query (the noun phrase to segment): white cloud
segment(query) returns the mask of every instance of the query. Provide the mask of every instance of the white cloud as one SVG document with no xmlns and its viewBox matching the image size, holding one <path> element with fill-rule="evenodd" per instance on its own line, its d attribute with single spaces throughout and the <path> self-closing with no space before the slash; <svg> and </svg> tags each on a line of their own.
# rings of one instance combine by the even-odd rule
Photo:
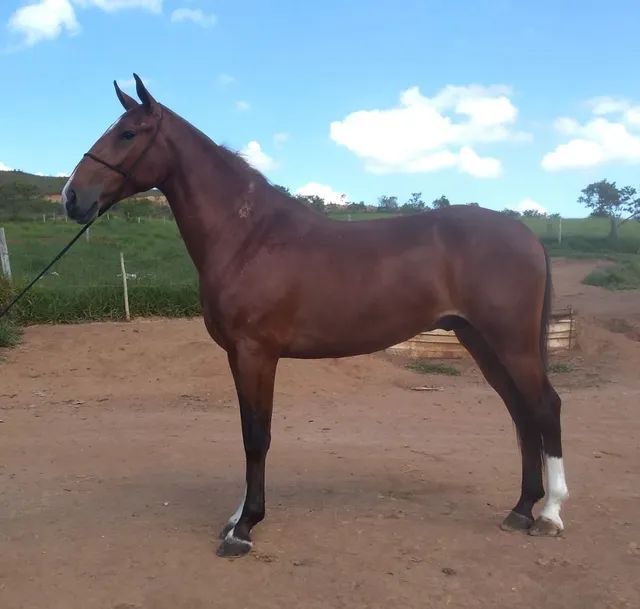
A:
<svg viewBox="0 0 640 609">
<path fill-rule="evenodd" d="M 236 78 L 233 76 L 229 74 L 225 73 L 221 73 L 218 77 L 218 84 L 222 87 L 226 87 L 236 82 Z"/>
<path fill-rule="evenodd" d="M 290 134 L 286 132 L 278 132 L 273 135 L 273 140 L 275 145 L 279 147 L 281 146 L 290 139 Z"/>
<path fill-rule="evenodd" d="M 612 162 L 640 164 L 640 106 L 624 98 L 606 97 L 599 97 L 587 101 L 593 116 L 583 124 L 572 118 L 562 117 L 555 121 L 555 129 L 563 135 L 570 137 L 569 141 L 558 145 L 555 149 L 544 156 L 541 162 L 542 167 L 550 172 L 566 169 L 592 167 Z"/>
<path fill-rule="evenodd" d="M 461 170 L 475 177 L 486 178 L 496 177 L 502 174 L 502 168 L 500 160 L 492 157 L 480 157 L 472 148 L 464 146 L 460 149 L 458 161 Z"/>
<path fill-rule="evenodd" d="M 171 21 L 175 23 L 184 22 L 191 22 L 206 28 L 214 26 L 217 21 L 216 15 L 211 13 L 209 14 L 204 13 L 201 9 L 177 8 L 171 14 Z"/>
<path fill-rule="evenodd" d="M 252 166 L 260 171 L 267 171 L 275 168 L 276 164 L 273 158 L 268 155 L 263 151 L 259 142 L 252 140 L 239 152 Z"/>
<path fill-rule="evenodd" d="M 595 115 L 604 115 L 622 112 L 628 109 L 631 103 L 627 99 L 607 96 L 602 96 L 588 100 L 587 104 Z"/>
<path fill-rule="evenodd" d="M 317 196 L 323 199 L 326 203 L 345 204 L 347 201 L 347 197 L 345 193 L 341 193 L 336 191 L 332 188 L 330 186 L 315 182 L 309 182 L 296 190 L 295 194 L 305 196 Z"/>
<path fill-rule="evenodd" d="M 39 0 L 18 8 L 10 17 L 8 23 L 9 29 L 23 37 L 23 44 L 30 47 L 42 41 L 56 39 L 64 32 L 73 35 L 78 33 L 81 29 L 74 7 L 86 8 L 95 7 L 107 12 L 112 12 L 124 9 L 143 9 L 159 14 L 162 10 L 163 0 Z"/>
<path fill-rule="evenodd" d="M 163 0 L 73 0 L 74 3 L 84 7 L 96 7 L 101 9 L 106 12 L 113 12 L 125 9 L 144 9 L 156 13 L 162 12 Z"/>
<path fill-rule="evenodd" d="M 239 100 L 235 102 L 235 108 L 239 111 L 248 111 L 251 107 L 250 103 L 244 100 Z"/>
<path fill-rule="evenodd" d="M 548 213 L 546 209 L 540 204 L 534 200 L 530 198 L 526 198 L 521 201 L 515 205 L 508 207 L 511 209 L 518 211 L 522 213 L 528 210 L 534 210 L 546 215 Z"/>
<path fill-rule="evenodd" d="M 45 40 L 51 40 L 56 38 L 65 30 L 70 34 L 76 34 L 80 29 L 74 9 L 69 0 L 40 0 L 40 2 L 32 3 L 18 8 L 9 18 L 8 26 L 10 30 L 23 36 L 24 44 L 31 46 Z"/>
<path fill-rule="evenodd" d="M 0 160 L 0 171 L 12 171 L 13 169 L 2 162 Z"/>
<path fill-rule="evenodd" d="M 501 162 L 497 158 L 480 156 L 471 145 L 521 140 L 529 136 L 511 129 L 517 118 L 517 110 L 509 98 L 511 90 L 504 86 L 446 86 L 431 98 L 422 95 L 417 86 L 401 92 L 399 106 L 387 109 L 365 110 L 353 112 L 340 121 L 331 122 L 330 137 L 338 144 L 344 146 L 364 160 L 366 169 L 374 173 L 410 173 L 429 172 L 450 168 L 479 177 L 495 177 L 501 174 Z"/>
</svg>

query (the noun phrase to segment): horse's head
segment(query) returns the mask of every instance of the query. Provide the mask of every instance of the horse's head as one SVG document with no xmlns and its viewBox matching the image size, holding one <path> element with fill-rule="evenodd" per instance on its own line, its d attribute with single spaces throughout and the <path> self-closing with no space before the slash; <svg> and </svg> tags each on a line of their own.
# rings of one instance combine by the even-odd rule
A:
<svg viewBox="0 0 640 609">
<path fill-rule="evenodd" d="M 134 74 L 139 103 L 120 89 L 114 80 L 114 85 L 119 99 L 126 111 L 95 143 L 78 164 L 62 191 L 62 202 L 69 217 L 84 225 L 118 201 L 137 193 L 147 190 L 160 183 L 166 170 L 166 163 L 162 161 L 163 147 L 158 136 L 160 129 L 163 109 L 151 96 L 139 77 Z"/>
</svg>

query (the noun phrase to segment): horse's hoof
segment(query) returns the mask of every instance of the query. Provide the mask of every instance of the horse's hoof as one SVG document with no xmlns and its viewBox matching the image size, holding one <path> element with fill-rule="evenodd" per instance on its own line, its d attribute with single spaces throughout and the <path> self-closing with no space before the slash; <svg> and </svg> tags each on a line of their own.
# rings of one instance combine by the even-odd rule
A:
<svg viewBox="0 0 640 609">
<path fill-rule="evenodd" d="M 538 517 L 529 530 L 529 534 L 533 536 L 543 536 L 556 537 L 562 535 L 563 529 L 555 523 L 548 519 L 543 517 Z"/>
<path fill-rule="evenodd" d="M 230 558 L 242 556 L 248 553 L 252 548 L 252 542 L 238 538 L 232 535 L 230 531 L 219 546 L 216 552 L 217 556 L 221 557 Z"/>
<path fill-rule="evenodd" d="M 219 534 L 218 538 L 222 540 L 224 540 L 229 532 L 234 528 L 235 524 L 232 522 L 227 522 L 227 523 L 223 528 Z"/>
<path fill-rule="evenodd" d="M 534 523 L 533 519 L 513 511 L 511 511 L 507 517 L 503 521 L 499 527 L 504 531 L 526 531 L 530 529 Z"/>
</svg>

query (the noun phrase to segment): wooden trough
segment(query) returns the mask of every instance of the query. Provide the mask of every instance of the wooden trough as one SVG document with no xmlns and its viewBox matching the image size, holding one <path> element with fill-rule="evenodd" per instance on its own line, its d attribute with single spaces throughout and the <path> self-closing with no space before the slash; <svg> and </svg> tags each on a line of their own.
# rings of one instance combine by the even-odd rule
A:
<svg viewBox="0 0 640 609">
<path fill-rule="evenodd" d="M 453 331 L 437 330 L 423 332 L 408 340 L 388 348 L 387 352 L 416 359 L 443 359 L 462 358 L 468 356 L 466 349 L 462 346 Z M 569 351 L 575 347 L 575 318 L 573 308 L 569 308 L 555 311 L 551 314 L 548 337 L 548 348 L 550 352 Z"/>
</svg>

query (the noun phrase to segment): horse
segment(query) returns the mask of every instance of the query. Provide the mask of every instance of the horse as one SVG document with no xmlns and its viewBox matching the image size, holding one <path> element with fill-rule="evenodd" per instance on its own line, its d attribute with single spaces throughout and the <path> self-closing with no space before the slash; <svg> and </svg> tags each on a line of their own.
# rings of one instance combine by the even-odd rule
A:
<svg viewBox="0 0 640 609">
<path fill-rule="evenodd" d="M 226 557 L 241 556 L 252 549 L 251 529 L 265 517 L 265 463 L 271 440 L 272 405 L 277 364 L 281 358 L 340 358 L 378 352 L 429 329 L 452 330 L 474 359 L 485 378 L 503 400 L 516 428 L 522 463 L 520 498 L 501 524 L 501 528 L 548 536 L 562 534 L 561 504 L 567 496 L 561 440 L 561 401 L 547 375 L 547 336 L 552 294 L 550 262 L 543 244 L 522 222 L 482 207 L 455 205 L 414 215 L 353 222 L 333 220 L 278 189 L 238 154 L 216 143 L 183 118 L 155 100 L 138 76 L 134 74 L 139 102 L 113 84 L 125 112 L 83 155 L 61 193 L 67 216 L 81 224 L 90 223 L 118 201 L 155 187 L 165 195 L 198 276 L 203 321 L 211 338 L 226 352 L 237 394 L 246 460 L 246 494 L 222 530 L 217 555 Z M 546 471 L 547 496 L 537 519 L 532 507 L 545 496 L 542 470 Z"/>
</svg>

